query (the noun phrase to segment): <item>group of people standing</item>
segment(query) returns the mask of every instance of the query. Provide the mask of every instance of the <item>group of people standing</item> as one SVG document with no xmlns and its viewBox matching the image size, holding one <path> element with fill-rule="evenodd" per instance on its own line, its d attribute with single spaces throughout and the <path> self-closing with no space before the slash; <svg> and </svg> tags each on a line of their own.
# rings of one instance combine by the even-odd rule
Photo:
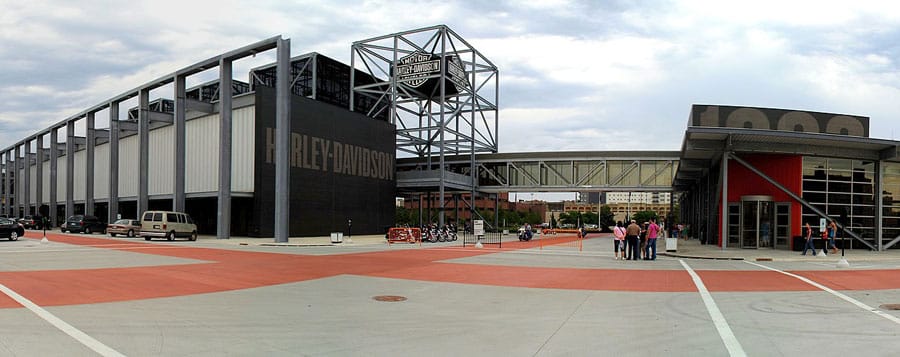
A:
<svg viewBox="0 0 900 357">
<path fill-rule="evenodd" d="M 618 221 L 614 230 L 614 249 L 616 256 L 616 260 L 656 260 L 656 242 L 660 233 L 660 226 L 656 224 L 656 220 L 652 219 L 640 226 L 632 219 L 627 227 L 623 227 L 623 221 Z"/>
<path fill-rule="evenodd" d="M 825 255 L 830 246 L 833 255 L 837 253 L 835 241 L 837 226 L 834 220 L 829 220 L 825 231 L 822 232 L 822 239 L 826 241 L 823 245 L 823 249 L 822 254 Z M 814 246 L 813 230 L 808 222 L 804 226 L 805 240 L 806 242 L 803 251 L 801 255 L 806 255 L 807 250 L 811 250 L 814 257 L 817 255 L 816 249 Z"/>
</svg>

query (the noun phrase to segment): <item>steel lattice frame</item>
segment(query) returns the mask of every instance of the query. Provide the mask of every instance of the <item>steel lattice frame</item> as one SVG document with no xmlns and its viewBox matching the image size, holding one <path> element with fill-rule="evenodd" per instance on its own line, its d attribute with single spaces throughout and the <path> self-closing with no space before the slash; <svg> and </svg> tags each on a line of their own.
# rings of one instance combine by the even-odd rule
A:
<svg viewBox="0 0 900 357">
<path fill-rule="evenodd" d="M 498 113 L 499 77 L 498 68 L 448 27 L 441 25 L 398 33 L 356 42 L 352 45 L 351 66 L 378 79 L 375 83 L 360 83 L 351 76 L 351 86 L 354 93 L 375 99 L 377 104 L 368 110 L 368 115 L 373 116 L 382 111 L 390 111 L 390 121 L 397 126 L 397 150 L 401 153 L 422 157 L 479 153 L 495 153 L 498 149 Z M 434 60 L 440 59 L 440 72 L 417 78 L 398 79 L 392 75 L 399 60 L 417 53 L 429 55 Z M 455 59 L 465 72 L 466 83 L 461 89 L 451 84 L 453 73 L 448 73 L 448 62 Z M 430 80 L 437 83 L 432 90 L 424 93 L 410 89 L 412 82 Z"/>
</svg>

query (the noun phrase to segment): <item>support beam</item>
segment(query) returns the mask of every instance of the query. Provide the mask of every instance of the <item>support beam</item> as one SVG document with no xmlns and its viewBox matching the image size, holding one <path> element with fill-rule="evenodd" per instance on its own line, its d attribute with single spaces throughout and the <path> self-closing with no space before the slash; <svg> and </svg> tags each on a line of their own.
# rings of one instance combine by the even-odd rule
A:
<svg viewBox="0 0 900 357">
<path fill-rule="evenodd" d="M 174 77 L 174 110 L 173 114 L 174 126 L 174 177 L 173 210 L 179 212 L 185 212 L 185 127 L 186 129 L 185 119 L 186 105 L 185 107 L 186 76 L 179 75 Z"/>
<path fill-rule="evenodd" d="M 11 167 L 9 163 L 9 152 L 2 152 L 2 168 L 3 200 L 3 205 L 1 213 L 11 216 L 10 194 L 10 189 Z"/>
<path fill-rule="evenodd" d="M 875 161 L 876 178 L 875 187 L 875 233 L 875 238 L 878 244 L 877 245 L 879 251 L 882 251 L 891 247 L 895 242 L 886 246 L 883 243 L 884 236 L 883 235 L 883 220 L 884 186 L 883 181 L 884 177 L 883 173 L 884 167 L 884 161 Z"/>
<path fill-rule="evenodd" d="M 119 166 L 119 140 L 120 132 L 119 109 L 119 102 L 110 102 L 109 107 L 109 124 L 110 128 L 109 135 L 109 160 L 108 203 L 108 218 L 111 220 L 118 218 L 119 211 L 118 207 L 119 199 L 118 188 Z M 138 211 L 136 219 L 142 219 L 141 212 Z"/>
<path fill-rule="evenodd" d="M 58 138 L 58 127 L 53 127 L 50 132 L 50 163 L 49 198 L 50 218 L 51 224 L 54 228 L 60 224 L 57 215 L 58 172 L 59 145 Z"/>
<path fill-rule="evenodd" d="M 190 99 L 184 98 L 184 104 L 185 110 L 195 111 L 209 114 L 215 112 L 215 107 L 212 103 L 206 102 Z"/>
<path fill-rule="evenodd" d="M 728 238 L 728 224 L 729 226 L 728 215 L 728 161 L 731 154 L 727 151 L 723 153 L 721 168 L 721 178 L 720 182 L 721 200 L 721 208 L 720 212 L 721 216 L 721 229 L 722 249 L 727 248 Z"/>
<path fill-rule="evenodd" d="M 36 213 L 40 213 L 40 207 L 42 206 L 44 197 L 43 194 L 43 164 L 45 151 L 43 147 L 44 145 L 44 134 L 39 134 L 36 138 L 36 163 L 35 172 L 36 180 L 35 201 Z"/>
<path fill-rule="evenodd" d="M 96 138 L 95 137 L 95 112 L 89 112 L 86 116 L 86 146 L 85 169 L 85 215 L 94 215 L 94 162 Z"/>
<path fill-rule="evenodd" d="M 222 57 L 219 62 L 220 78 L 219 103 L 220 107 L 219 156 L 218 184 L 217 239 L 230 239 L 231 205 L 232 145 L 232 89 L 232 61 Z"/>
<path fill-rule="evenodd" d="M 138 167 L 138 191 L 137 214 L 140 218 L 144 211 L 148 210 L 149 200 L 149 126 L 150 122 L 149 117 L 149 89 L 141 89 L 138 94 L 138 143 L 139 148 Z"/>
<path fill-rule="evenodd" d="M 832 219 L 830 217 L 820 210 L 806 201 L 796 194 L 786 188 L 778 182 L 770 177 L 739 157 L 735 155 L 733 159 L 773 185 L 775 187 L 784 192 L 796 201 L 809 209 L 815 213 L 821 218 Z M 836 224 L 852 237 L 858 241 L 864 244 L 873 250 L 877 249 L 876 247 L 862 239 L 859 235 L 852 231 L 844 229 L 843 222 L 839 222 Z"/>
<path fill-rule="evenodd" d="M 291 126 L 290 103 L 291 94 L 290 89 L 290 39 L 278 40 L 276 67 L 276 119 L 275 186 L 276 193 L 274 228 L 274 242 L 287 242 L 290 234 L 290 141 Z"/>
<path fill-rule="evenodd" d="M 30 200 L 31 176 L 30 172 L 31 162 L 31 140 L 25 139 L 23 146 L 23 178 L 21 182 L 21 186 L 23 190 L 22 197 L 23 215 L 32 215 Z"/>
<path fill-rule="evenodd" d="M 139 127 L 138 122 L 134 121 L 117 121 L 118 123 L 118 127 L 120 132 L 128 132 L 135 133 L 139 131 Z M 118 103 L 116 103 L 117 105 L 118 107 Z"/>
<path fill-rule="evenodd" d="M 75 214 L 74 203 L 74 160 L 76 143 L 75 142 L 75 120 L 71 120 L 66 123 L 66 172 L 65 215 L 64 219 Z"/>
</svg>

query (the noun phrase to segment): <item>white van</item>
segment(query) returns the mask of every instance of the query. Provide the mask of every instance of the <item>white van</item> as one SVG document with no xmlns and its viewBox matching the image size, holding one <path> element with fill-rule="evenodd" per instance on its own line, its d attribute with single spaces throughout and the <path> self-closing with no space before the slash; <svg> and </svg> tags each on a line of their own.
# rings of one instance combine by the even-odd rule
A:
<svg viewBox="0 0 900 357">
<path fill-rule="evenodd" d="M 153 238 L 165 238 L 171 241 L 178 237 L 183 237 L 195 242 L 197 238 L 197 228 L 194 222 L 188 214 L 179 212 L 165 211 L 146 211 L 143 215 L 141 221 L 141 229 L 140 236 L 149 241 Z"/>
</svg>

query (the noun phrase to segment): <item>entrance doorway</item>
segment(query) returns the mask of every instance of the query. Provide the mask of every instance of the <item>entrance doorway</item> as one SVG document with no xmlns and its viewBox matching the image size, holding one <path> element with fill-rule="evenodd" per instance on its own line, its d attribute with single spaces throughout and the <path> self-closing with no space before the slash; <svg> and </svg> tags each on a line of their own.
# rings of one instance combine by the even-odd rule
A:
<svg viewBox="0 0 900 357">
<path fill-rule="evenodd" d="M 771 196 L 741 196 L 741 214 L 740 243 L 741 248 L 756 249 L 761 247 L 770 248 L 774 248 L 773 231 L 773 219 L 775 215 L 775 205 Z"/>
</svg>

